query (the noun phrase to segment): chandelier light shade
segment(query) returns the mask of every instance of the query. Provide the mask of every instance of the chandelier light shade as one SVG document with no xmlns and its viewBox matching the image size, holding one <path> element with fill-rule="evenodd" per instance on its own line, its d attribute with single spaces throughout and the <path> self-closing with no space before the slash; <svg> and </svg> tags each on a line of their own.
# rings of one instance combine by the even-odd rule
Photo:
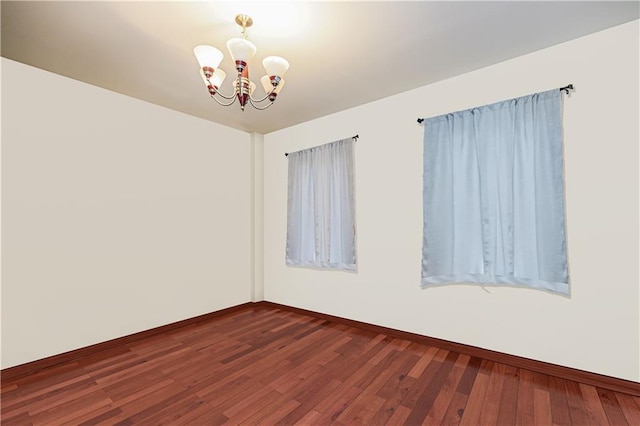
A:
<svg viewBox="0 0 640 426">
<path fill-rule="evenodd" d="M 213 75 L 210 80 L 213 85 L 216 89 L 219 88 L 226 77 L 226 73 L 221 69 L 220 68 L 216 69 Z"/>
<path fill-rule="evenodd" d="M 227 48 L 236 68 L 237 76 L 233 82 L 233 94 L 229 96 L 220 93 L 220 88 L 227 74 L 219 66 L 224 57 L 223 53 L 215 47 L 204 45 L 194 47 L 194 53 L 200 66 L 200 73 L 211 97 L 219 104 L 225 106 L 232 105 L 237 99 L 243 112 L 247 103 L 259 110 L 265 109 L 273 104 L 284 85 L 283 77 L 289 67 L 288 61 L 282 57 L 270 56 L 264 58 L 263 65 L 267 74 L 260 79 L 261 84 L 265 91 L 266 95 L 258 99 L 253 97 L 257 85 L 249 79 L 249 63 L 258 50 L 255 45 L 247 39 L 246 29 L 253 24 L 252 18 L 246 15 L 238 15 L 235 19 L 236 23 L 242 27 L 242 38 L 232 38 L 227 43 Z"/>
<path fill-rule="evenodd" d="M 227 48 L 232 58 L 236 63 L 236 64 L 244 62 L 245 64 L 252 59 L 255 54 L 257 50 L 256 46 L 249 41 L 241 38 L 231 38 L 227 43 Z"/>
<path fill-rule="evenodd" d="M 210 95 L 214 95 L 219 88 L 226 77 L 226 73 L 220 69 L 216 69 L 212 76 L 208 78 L 207 77 L 201 68 L 200 73 L 205 85 L 209 91 Z"/>
<path fill-rule="evenodd" d="M 283 58 L 275 56 L 268 56 L 263 61 L 263 65 L 269 76 L 283 76 L 289 68 L 289 63 Z"/>
<path fill-rule="evenodd" d="M 219 65 L 223 58 L 223 53 L 219 50 L 213 47 L 205 45 L 199 45 L 194 48 L 194 52 L 202 69 L 204 70 L 209 69 L 216 69 Z"/>
<path fill-rule="evenodd" d="M 285 81 L 284 79 L 281 79 L 274 91 L 271 79 L 268 75 L 264 75 L 260 80 L 263 87 L 266 93 L 269 93 L 268 97 L 271 102 L 275 101 L 276 98 L 282 88 L 284 87 Z"/>
</svg>

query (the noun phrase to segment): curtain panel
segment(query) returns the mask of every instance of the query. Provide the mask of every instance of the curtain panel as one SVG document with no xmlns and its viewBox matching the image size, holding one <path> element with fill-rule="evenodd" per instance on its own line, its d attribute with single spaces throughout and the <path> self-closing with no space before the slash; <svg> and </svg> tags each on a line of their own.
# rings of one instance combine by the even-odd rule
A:
<svg viewBox="0 0 640 426">
<path fill-rule="evenodd" d="M 476 108 L 425 119 L 424 160 L 422 288 L 450 283 L 471 283 L 526 286 L 563 294 L 569 294 L 569 280 L 566 249 L 561 111 L 561 92 L 557 89 Z"/>
<path fill-rule="evenodd" d="M 356 267 L 354 184 L 354 141 L 352 137 L 332 143 L 288 154 L 288 203 L 286 261 L 287 265 L 355 271 Z"/>
</svg>

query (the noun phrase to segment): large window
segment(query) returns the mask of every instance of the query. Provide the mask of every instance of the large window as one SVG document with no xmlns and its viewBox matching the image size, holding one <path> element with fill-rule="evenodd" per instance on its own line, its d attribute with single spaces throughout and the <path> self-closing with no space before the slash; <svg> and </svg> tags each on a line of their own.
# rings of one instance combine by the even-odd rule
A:
<svg viewBox="0 0 640 426">
<path fill-rule="evenodd" d="M 424 218 L 422 287 L 458 282 L 528 286 L 565 294 L 569 293 L 565 228 L 561 111 L 561 91 L 554 90 L 481 107 L 425 119 L 424 156 Z"/>
<path fill-rule="evenodd" d="M 328 269 L 356 270 L 354 189 L 354 139 L 350 138 L 336 142 L 288 154 L 288 207 L 286 261 L 287 265 L 304 266 Z"/>
</svg>

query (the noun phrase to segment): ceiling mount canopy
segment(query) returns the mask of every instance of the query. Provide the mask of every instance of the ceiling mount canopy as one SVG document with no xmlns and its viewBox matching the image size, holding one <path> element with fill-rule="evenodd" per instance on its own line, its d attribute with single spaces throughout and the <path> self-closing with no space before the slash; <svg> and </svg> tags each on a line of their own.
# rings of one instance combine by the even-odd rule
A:
<svg viewBox="0 0 640 426">
<path fill-rule="evenodd" d="M 235 17 L 235 22 L 242 27 L 242 37 L 230 39 L 227 43 L 227 48 L 231 57 L 235 63 L 235 68 L 237 72 L 237 76 L 233 83 L 234 94 L 230 96 L 220 93 L 219 89 L 227 74 L 219 66 L 224 56 L 220 50 L 214 47 L 206 45 L 199 45 L 194 48 L 194 53 L 201 67 L 200 73 L 211 97 L 222 106 L 230 106 L 238 99 L 242 112 L 248 103 L 258 110 L 266 109 L 274 103 L 285 82 L 283 77 L 289 67 L 288 61 L 281 57 L 275 56 L 264 57 L 263 64 L 267 74 L 260 78 L 260 82 L 266 94 L 264 97 L 256 99 L 252 96 L 257 85 L 249 79 L 249 62 L 253 57 L 257 50 L 256 46 L 248 40 L 246 30 L 253 25 L 253 20 L 249 15 L 240 14 Z M 218 97 L 223 98 L 222 102 Z"/>
<path fill-rule="evenodd" d="M 247 15 L 243 14 L 240 14 L 235 17 L 235 22 L 243 28 L 243 34 L 244 36 L 246 32 L 246 28 L 250 27 L 253 25 L 253 21 L 251 17 Z"/>
</svg>

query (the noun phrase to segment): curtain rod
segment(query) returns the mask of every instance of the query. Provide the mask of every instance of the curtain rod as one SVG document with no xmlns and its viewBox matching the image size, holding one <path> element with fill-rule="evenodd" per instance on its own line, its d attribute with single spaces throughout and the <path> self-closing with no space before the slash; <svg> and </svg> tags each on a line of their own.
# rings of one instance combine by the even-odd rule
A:
<svg viewBox="0 0 640 426">
<path fill-rule="evenodd" d="M 357 140 L 358 140 L 359 136 L 357 133 L 355 136 L 352 136 L 352 139 Z M 290 153 L 285 153 L 285 156 L 288 156 L 289 154 Z"/>
<path fill-rule="evenodd" d="M 569 85 L 559 88 L 558 90 L 562 92 L 563 90 L 568 95 L 570 90 L 574 90 L 574 88 L 573 84 L 567 84 Z M 418 118 L 417 121 L 417 123 L 421 124 L 424 120 L 424 118 Z"/>
</svg>

